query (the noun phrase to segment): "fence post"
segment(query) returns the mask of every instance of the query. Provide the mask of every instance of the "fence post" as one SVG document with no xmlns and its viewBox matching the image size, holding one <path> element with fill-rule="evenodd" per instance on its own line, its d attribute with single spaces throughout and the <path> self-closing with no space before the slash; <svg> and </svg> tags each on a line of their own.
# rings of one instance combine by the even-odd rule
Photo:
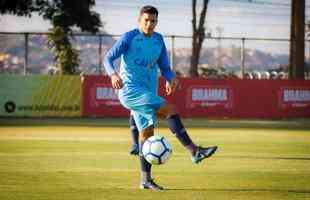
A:
<svg viewBox="0 0 310 200">
<path fill-rule="evenodd" d="M 245 76 L 245 38 L 242 38 L 242 42 L 241 53 L 241 74 L 243 80 Z"/>
<path fill-rule="evenodd" d="M 25 75 L 27 74 L 28 62 L 28 46 L 29 42 L 28 44 L 29 37 L 29 33 L 25 33 L 24 36 L 25 36 L 24 40 L 25 38 L 25 47 L 24 62 L 24 67 L 23 74 Z"/>
<path fill-rule="evenodd" d="M 306 63 L 305 68 L 306 66 L 306 70 L 304 71 L 306 71 L 306 75 L 305 76 L 307 80 L 309 79 L 310 75 L 309 71 L 308 70 L 309 66 L 310 68 L 310 43 L 308 39 L 306 44 L 308 44 L 308 63 Z"/>
<path fill-rule="evenodd" d="M 171 46 L 170 50 L 171 48 L 170 53 L 170 63 L 173 70 L 174 70 L 175 66 L 174 65 L 174 50 L 175 46 L 174 48 L 175 37 L 173 34 L 171 37 Z"/>
<path fill-rule="evenodd" d="M 98 71 L 100 75 L 102 72 L 102 36 L 100 33 L 99 38 L 99 53 L 98 51 L 99 57 L 99 65 L 97 66 L 99 67 Z"/>
</svg>

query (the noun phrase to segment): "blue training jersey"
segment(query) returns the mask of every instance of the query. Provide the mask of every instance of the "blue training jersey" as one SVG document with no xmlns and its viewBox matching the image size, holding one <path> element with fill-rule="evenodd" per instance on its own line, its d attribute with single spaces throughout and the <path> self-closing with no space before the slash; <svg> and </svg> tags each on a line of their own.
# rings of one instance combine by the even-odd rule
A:
<svg viewBox="0 0 310 200">
<path fill-rule="evenodd" d="M 155 32 L 149 37 L 145 36 L 139 29 L 134 29 L 122 35 L 122 36 L 114 45 L 108 52 L 105 58 L 104 63 L 105 68 L 108 75 L 110 76 L 116 71 L 115 67 L 114 62 L 117 58 L 121 57 L 120 76 L 124 84 L 128 87 L 138 87 L 142 86 L 148 88 L 150 91 L 155 92 L 157 91 L 158 78 L 157 75 L 158 67 L 160 70 L 163 77 L 168 81 L 175 77 L 175 73 L 171 69 L 167 53 L 167 50 L 163 38 L 159 33 Z"/>
</svg>

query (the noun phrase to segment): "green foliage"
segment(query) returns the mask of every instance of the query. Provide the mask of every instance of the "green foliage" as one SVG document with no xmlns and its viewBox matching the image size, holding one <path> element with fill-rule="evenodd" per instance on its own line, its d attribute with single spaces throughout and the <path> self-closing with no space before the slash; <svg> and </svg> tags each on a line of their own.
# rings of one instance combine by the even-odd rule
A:
<svg viewBox="0 0 310 200">
<path fill-rule="evenodd" d="M 79 0 L 78 3 L 70 0 L 0 0 L 0 14 L 11 14 L 21 16 L 26 16 L 30 17 L 32 13 L 36 12 L 45 19 L 49 20 L 55 24 L 64 27 L 65 29 L 69 29 L 75 26 L 81 28 L 82 31 L 86 31 L 94 33 L 97 32 L 102 24 L 100 20 L 99 14 L 90 9 L 95 5 L 95 0 Z"/>
<path fill-rule="evenodd" d="M 63 27 L 65 31 L 69 31 L 73 27 L 79 27 L 82 31 L 86 31 L 94 33 L 98 31 L 100 26 L 102 25 L 100 19 L 99 14 L 91 10 L 91 7 L 95 5 L 95 0 L 79 0 L 78 3 L 74 2 L 70 0 L 56 0 L 50 1 L 40 0 L 36 0 L 38 8 L 39 14 L 42 15 L 44 19 L 50 20 L 54 26 L 59 26 Z"/>
<path fill-rule="evenodd" d="M 1 0 L 0 3 L 0 14 L 11 14 L 21 16 L 31 16 L 31 13 L 36 10 L 32 0 Z"/>
<path fill-rule="evenodd" d="M 79 54 L 77 50 L 73 48 L 71 44 L 67 33 L 62 26 L 54 26 L 51 30 L 50 28 L 50 33 L 48 36 L 48 45 L 52 47 L 52 52 L 53 52 L 55 56 L 54 58 L 56 62 L 56 67 L 60 70 L 60 74 L 76 74 L 78 65 L 80 61 L 78 56 Z"/>
<path fill-rule="evenodd" d="M 45 19 L 51 20 L 53 27 L 50 31 L 51 32 L 48 37 L 48 44 L 52 46 L 52 50 L 55 56 L 56 65 L 61 74 L 75 74 L 80 61 L 78 57 L 79 53 L 76 49 L 73 48 L 70 42 L 69 37 L 72 31 L 72 27 L 76 26 L 81 28 L 82 31 L 88 31 L 94 33 L 98 31 L 101 24 L 99 16 L 97 13 L 90 11 L 90 6 L 93 6 L 95 2 L 91 0 L 87 0 L 79 1 L 78 4 L 68 0 L 54 0 L 53 2 L 45 1 L 40 1 L 41 13 Z"/>
<path fill-rule="evenodd" d="M 36 12 L 45 19 L 49 20 L 53 26 L 49 35 L 48 44 L 51 46 L 55 56 L 56 65 L 60 70 L 62 74 L 73 74 L 77 72 L 77 67 L 79 64 L 78 51 L 73 48 L 68 37 L 72 32 L 72 27 L 77 27 L 84 31 L 95 33 L 99 31 L 99 28 L 102 24 L 100 20 L 99 14 L 91 10 L 91 7 L 95 5 L 95 0 L 79 0 L 78 3 L 70 0 L 6 0 L 2 0 L 0 4 L 0 14 L 12 14 L 22 16 L 31 16 L 31 13 Z"/>
<path fill-rule="evenodd" d="M 226 70 L 225 68 L 221 67 L 214 67 L 204 66 L 200 66 L 199 69 L 199 75 L 204 78 L 212 78 L 210 79 L 214 78 L 217 79 L 222 78 L 226 78 L 230 75 L 229 74 Z"/>
</svg>

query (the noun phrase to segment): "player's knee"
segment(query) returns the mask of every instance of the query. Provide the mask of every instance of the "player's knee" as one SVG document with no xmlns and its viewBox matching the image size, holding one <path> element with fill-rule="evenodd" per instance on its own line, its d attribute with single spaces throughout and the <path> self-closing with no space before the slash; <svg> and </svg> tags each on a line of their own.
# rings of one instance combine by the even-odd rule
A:
<svg viewBox="0 0 310 200">
<path fill-rule="evenodd" d="M 177 114 L 175 105 L 171 104 L 168 104 L 167 107 L 167 117 Z"/>
<path fill-rule="evenodd" d="M 154 126 L 149 126 L 151 127 L 148 127 L 142 130 L 140 136 L 141 141 L 144 142 L 146 140 L 150 137 L 154 135 Z"/>
<path fill-rule="evenodd" d="M 157 111 L 157 115 L 161 117 L 166 117 L 166 118 L 173 115 L 177 114 L 176 109 L 176 107 L 172 104 L 167 104 L 165 105 Z"/>
</svg>

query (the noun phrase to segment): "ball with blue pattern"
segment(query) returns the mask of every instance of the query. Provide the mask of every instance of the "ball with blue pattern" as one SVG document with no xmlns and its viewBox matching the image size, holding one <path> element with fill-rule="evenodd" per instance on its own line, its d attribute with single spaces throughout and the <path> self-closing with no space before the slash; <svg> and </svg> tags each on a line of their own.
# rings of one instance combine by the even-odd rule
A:
<svg viewBox="0 0 310 200">
<path fill-rule="evenodd" d="M 166 163 L 167 161 L 170 157 L 172 153 L 172 148 L 168 141 L 162 136 L 156 135 L 154 135 L 146 140 L 143 145 L 142 148 L 142 153 L 145 159 L 150 163 L 156 165 L 160 165 Z"/>
</svg>

